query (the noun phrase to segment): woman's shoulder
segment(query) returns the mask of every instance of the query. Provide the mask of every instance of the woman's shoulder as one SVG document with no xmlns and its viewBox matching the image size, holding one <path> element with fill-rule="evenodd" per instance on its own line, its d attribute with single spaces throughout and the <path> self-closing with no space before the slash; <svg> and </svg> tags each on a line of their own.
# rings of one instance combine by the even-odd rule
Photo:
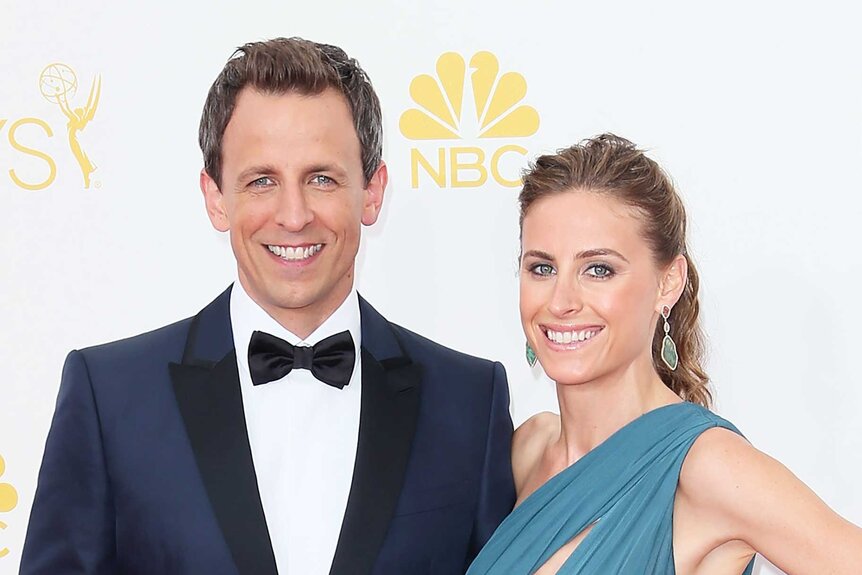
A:
<svg viewBox="0 0 862 575">
<path fill-rule="evenodd" d="M 556 435 L 558 435 L 560 430 L 560 416 L 554 412 L 545 411 L 535 414 L 522 423 L 515 431 L 513 437 L 513 450 L 528 448 L 534 444 L 541 442 L 545 444 Z"/>
<path fill-rule="evenodd" d="M 831 565 L 830 572 L 855 573 L 862 558 L 862 531 L 836 514 L 809 488 L 778 461 L 757 449 L 738 433 L 723 427 L 713 427 L 701 433 L 691 447 L 681 469 L 676 503 L 686 507 L 702 522 L 718 531 L 715 540 L 721 542 L 740 541 L 768 557 L 789 572 L 816 572 L 818 566 Z"/>
<path fill-rule="evenodd" d="M 721 476 L 738 469 L 756 451 L 744 437 L 733 429 L 721 426 L 715 426 L 707 429 L 700 433 L 691 446 L 684 462 L 681 474 L 681 480 L 691 475 L 696 479 L 707 479 L 711 476 Z"/>
<path fill-rule="evenodd" d="M 512 465 L 516 488 L 522 484 L 540 461 L 549 443 L 559 436 L 560 430 L 560 416 L 552 412 L 541 412 L 532 416 L 521 424 L 514 432 L 512 444 Z"/>
<path fill-rule="evenodd" d="M 775 461 L 751 445 L 736 428 L 716 415 L 704 410 L 719 424 L 700 433 L 691 446 L 682 465 L 679 478 L 679 492 L 699 507 L 726 510 L 738 500 L 741 492 L 747 492 L 755 485 L 762 486 L 774 469 Z"/>
<path fill-rule="evenodd" d="M 674 409 L 681 419 L 676 422 L 689 421 L 696 434 L 688 448 L 680 474 L 680 487 L 689 482 L 700 485 L 712 478 L 719 478 L 736 471 L 752 458 L 762 454 L 749 443 L 735 425 L 703 406 L 687 402 L 667 406 Z"/>
</svg>

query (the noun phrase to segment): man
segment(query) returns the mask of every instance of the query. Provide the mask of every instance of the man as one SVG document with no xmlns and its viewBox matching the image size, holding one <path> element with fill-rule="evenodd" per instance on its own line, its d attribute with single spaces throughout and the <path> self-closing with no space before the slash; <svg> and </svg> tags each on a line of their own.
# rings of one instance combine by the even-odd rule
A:
<svg viewBox="0 0 862 575">
<path fill-rule="evenodd" d="M 378 100 L 365 73 L 338 48 L 294 38 L 245 45 L 230 59 L 209 92 L 199 132 L 205 163 L 200 180 L 209 218 L 219 231 L 229 231 L 239 280 L 195 317 L 131 339 L 70 353 L 65 366 L 56 411 L 46 447 L 22 561 L 23 574 L 348 574 L 462 573 L 515 500 L 508 454 L 512 431 L 503 366 L 456 353 L 388 322 L 354 291 L 354 270 L 361 225 L 373 225 L 379 215 L 388 174 L 381 157 L 381 117 Z"/>
</svg>

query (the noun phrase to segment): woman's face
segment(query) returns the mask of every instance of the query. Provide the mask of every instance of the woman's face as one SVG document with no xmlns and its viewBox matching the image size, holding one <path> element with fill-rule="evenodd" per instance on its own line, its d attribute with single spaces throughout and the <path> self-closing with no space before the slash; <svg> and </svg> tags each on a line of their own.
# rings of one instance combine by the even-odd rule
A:
<svg viewBox="0 0 862 575">
<path fill-rule="evenodd" d="M 656 267 L 651 249 L 641 234 L 640 213 L 606 194 L 583 191 L 572 191 L 550 195 L 536 201 L 527 212 L 522 229 L 522 254 L 520 270 L 520 309 L 522 324 L 528 341 L 549 377 L 561 384 L 580 384 L 614 373 L 624 373 L 639 360 L 651 366 L 651 344 L 659 311 L 664 303 L 673 304 L 679 294 L 667 294 L 666 273 Z"/>
</svg>

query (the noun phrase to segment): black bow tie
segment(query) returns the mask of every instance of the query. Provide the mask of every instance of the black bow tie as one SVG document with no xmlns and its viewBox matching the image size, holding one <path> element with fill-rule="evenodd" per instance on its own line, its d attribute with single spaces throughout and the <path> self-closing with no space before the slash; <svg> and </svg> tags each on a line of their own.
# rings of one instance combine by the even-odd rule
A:
<svg viewBox="0 0 862 575">
<path fill-rule="evenodd" d="M 349 383 L 355 362 L 355 351 L 353 338 L 348 330 L 323 339 L 312 347 L 295 346 L 277 337 L 261 331 L 254 331 L 250 341 L 248 355 L 250 372 L 253 384 L 258 385 L 281 379 L 293 369 L 309 369 L 314 377 L 324 383 L 341 389 Z"/>
</svg>

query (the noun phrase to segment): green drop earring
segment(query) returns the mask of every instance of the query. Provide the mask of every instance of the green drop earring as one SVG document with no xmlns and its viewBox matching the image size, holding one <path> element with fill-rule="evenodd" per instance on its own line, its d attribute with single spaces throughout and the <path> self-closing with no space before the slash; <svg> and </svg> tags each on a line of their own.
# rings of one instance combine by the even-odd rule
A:
<svg viewBox="0 0 862 575">
<path fill-rule="evenodd" d="M 664 321 L 664 337 L 662 341 L 661 352 L 661 359 L 671 371 L 675 371 L 678 366 L 679 359 L 676 346 L 670 335 L 670 325 L 668 320 L 670 315 L 671 308 L 666 305 L 662 307 L 661 314 Z"/>
<path fill-rule="evenodd" d="M 537 357 L 534 351 L 528 342 L 526 342 L 526 347 L 525 351 L 526 359 L 528 364 L 531 368 L 535 365 L 537 361 Z"/>
</svg>

